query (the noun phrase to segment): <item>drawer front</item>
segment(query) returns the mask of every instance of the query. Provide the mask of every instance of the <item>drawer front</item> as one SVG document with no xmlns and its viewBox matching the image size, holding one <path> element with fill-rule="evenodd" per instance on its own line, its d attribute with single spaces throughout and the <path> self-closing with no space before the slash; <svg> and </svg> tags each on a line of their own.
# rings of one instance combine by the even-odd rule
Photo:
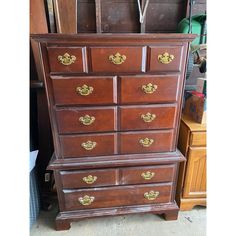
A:
<svg viewBox="0 0 236 236">
<path fill-rule="evenodd" d="M 139 153 L 160 152 L 164 152 L 173 151 L 173 130 L 169 130 L 171 131 L 161 131 L 139 132 L 133 132 L 121 133 L 120 136 L 120 153 L 123 154 Z"/>
<path fill-rule="evenodd" d="M 107 155 L 111 155 L 115 154 L 116 140 L 116 134 L 94 134 L 92 135 L 82 135 L 70 136 L 68 135 L 64 136 L 60 136 L 60 140 L 62 147 L 62 155 L 65 157 L 81 157 L 88 156 Z"/>
<path fill-rule="evenodd" d="M 206 132 L 192 132 L 190 138 L 190 146 L 206 146 Z"/>
<path fill-rule="evenodd" d="M 158 46 L 151 46 L 153 47 L 149 47 L 150 59 L 149 70 L 157 72 L 162 71 L 175 71 L 179 72 L 181 69 L 181 64 L 183 48 L 182 46 L 170 46 L 166 47 Z"/>
<path fill-rule="evenodd" d="M 64 194 L 65 202 L 65 206 L 66 210 L 86 209 L 97 208 L 102 208 L 123 206 L 148 204 L 167 203 L 171 201 L 171 197 L 172 183 L 167 183 L 165 184 L 156 184 L 140 185 L 116 187 L 110 187 L 97 189 L 71 190 L 63 190 Z"/>
<path fill-rule="evenodd" d="M 57 110 L 56 113 L 59 133 L 63 134 L 64 133 L 77 133 L 92 132 L 115 131 L 116 129 L 116 107 L 104 107 L 102 108 L 91 108 L 93 109 L 85 108 L 73 108 Z"/>
<path fill-rule="evenodd" d="M 121 184 L 138 184 L 145 183 L 172 182 L 174 177 L 175 171 L 175 165 L 171 164 L 172 165 L 167 165 L 151 166 L 139 167 L 123 168 L 122 167 L 120 177 L 121 175 Z"/>
<path fill-rule="evenodd" d="M 125 76 L 121 77 L 121 93 L 120 102 L 124 104 L 135 103 L 153 103 L 172 102 L 176 102 L 178 94 L 177 95 L 179 77 L 175 75 L 171 76 L 171 75 L 167 76 L 163 75 L 164 76 L 158 75 L 160 76 Z"/>
<path fill-rule="evenodd" d="M 121 126 L 121 130 L 138 130 L 159 129 L 174 128 L 175 124 L 176 113 L 176 109 L 177 109 L 175 104 L 167 105 L 140 106 L 134 107 L 126 106 L 120 107 Z"/>
<path fill-rule="evenodd" d="M 52 77 L 52 83 L 54 92 L 55 104 L 58 105 L 71 105 L 82 104 L 80 105 L 89 104 L 112 104 L 116 103 L 116 78 L 108 77 L 78 77 L 74 78 L 70 77 L 71 78 L 62 79 L 65 77 Z"/>
<path fill-rule="evenodd" d="M 72 72 L 83 73 L 87 72 L 86 48 L 84 47 L 47 47 L 48 53 L 50 69 L 51 72 L 68 72 L 68 73 Z"/>
<path fill-rule="evenodd" d="M 96 170 L 76 171 L 60 171 L 61 180 L 63 189 L 64 188 L 79 188 L 86 187 L 84 188 L 91 187 L 117 185 L 119 180 L 119 173 L 118 169 L 107 169 L 105 170 Z"/>
<path fill-rule="evenodd" d="M 141 72 L 145 70 L 145 60 L 142 60 L 142 59 L 144 55 L 145 58 L 145 53 L 143 54 L 145 48 L 141 47 L 92 47 L 91 49 L 90 47 L 91 53 L 91 61 L 92 71 L 95 72 Z"/>
</svg>

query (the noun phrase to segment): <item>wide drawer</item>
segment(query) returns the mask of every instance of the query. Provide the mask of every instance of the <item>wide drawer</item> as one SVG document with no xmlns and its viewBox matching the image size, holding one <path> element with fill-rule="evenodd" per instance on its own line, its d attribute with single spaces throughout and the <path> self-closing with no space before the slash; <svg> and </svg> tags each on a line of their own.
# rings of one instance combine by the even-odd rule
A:
<svg viewBox="0 0 236 236">
<path fill-rule="evenodd" d="M 105 170 L 96 170 L 76 171 L 60 171 L 60 175 L 63 189 L 64 188 L 76 188 L 102 186 L 117 185 L 119 181 L 119 169 L 107 169 Z"/>
<path fill-rule="evenodd" d="M 103 134 L 81 135 L 61 135 L 60 137 L 60 141 L 62 148 L 62 155 L 65 157 L 79 157 L 88 156 L 107 155 L 111 155 L 115 154 L 116 146 L 117 146 L 116 141 L 116 134 L 114 133 L 105 133 L 107 134 Z"/>
<path fill-rule="evenodd" d="M 161 129 L 174 128 L 175 124 L 176 114 L 177 107 L 176 109 L 176 104 L 170 104 L 166 105 L 160 105 L 132 106 L 121 106 L 120 109 L 120 124 L 121 130 L 140 130 L 157 129 Z"/>
<path fill-rule="evenodd" d="M 176 102 L 178 97 L 178 90 L 179 76 L 175 75 L 157 75 L 159 76 L 151 75 L 147 75 L 143 76 L 122 76 L 120 80 L 121 94 L 120 98 L 120 102 L 124 104 L 135 103 L 153 103 L 172 102 Z"/>
<path fill-rule="evenodd" d="M 192 132 L 190 138 L 190 146 L 201 146 L 205 147 L 206 145 L 206 132 Z"/>
<path fill-rule="evenodd" d="M 156 184 L 136 185 L 117 187 L 108 187 L 92 189 L 74 190 L 63 190 L 65 203 L 65 210 L 69 210 L 99 208 L 103 208 L 120 206 L 137 205 L 148 204 L 167 203 L 171 201 L 172 183 L 166 183 L 164 184 Z"/>
<path fill-rule="evenodd" d="M 149 183 L 168 182 L 172 182 L 174 177 L 175 171 L 175 167 L 174 163 L 169 165 L 148 166 L 143 167 L 143 166 L 139 167 L 121 168 L 120 179 L 120 184 L 125 184 L 123 185 L 130 184 L 140 184 Z"/>
<path fill-rule="evenodd" d="M 145 59 L 141 59 L 146 56 L 146 54 L 145 47 L 92 47 L 91 49 L 90 47 L 91 55 L 91 63 L 92 71 L 95 72 L 140 72 L 145 71 Z"/>
<path fill-rule="evenodd" d="M 124 132 L 120 133 L 120 153 L 123 154 L 139 153 L 160 152 L 164 152 L 173 151 L 174 148 L 173 141 L 174 134 L 173 136 L 173 130 L 162 130 L 160 131 L 138 132 Z"/>
<path fill-rule="evenodd" d="M 179 72 L 181 69 L 181 62 L 182 58 L 183 48 L 182 46 L 153 46 L 149 47 L 150 60 L 149 67 L 149 71 L 157 72 L 162 71 L 175 71 Z"/>
<path fill-rule="evenodd" d="M 56 110 L 56 114 L 58 125 L 58 130 L 60 134 L 67 133 L 78 133 L 91 132 L 116 131 L 116 107 L 102 107 L 100 108 L 72 108 Z"/>
<path fill-rule="evenodd" d="M 86 48 L 84 47 L 47 47 L 48 53 L 50 69 L 51 72 L 72 72 L 83 73 L 87 72 L 87 63 Z"/>
<path fill-rule="evenodd" d="M 114 77 L 68 77 L 52 76 L 52 83 L 54 95 L 55 103 L 57 105 L 74 105 L 79 104 L 83 105 L 96 104 L 116 104 L 116 78 Z"/>
</svg>

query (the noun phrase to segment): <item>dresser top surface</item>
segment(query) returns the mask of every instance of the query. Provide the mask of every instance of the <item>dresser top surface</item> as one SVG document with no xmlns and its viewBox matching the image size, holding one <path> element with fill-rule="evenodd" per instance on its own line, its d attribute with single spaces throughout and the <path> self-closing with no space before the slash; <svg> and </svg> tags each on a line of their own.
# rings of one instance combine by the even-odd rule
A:
<svg viewBox="0 0 236 236">
<path fill-rule="evenodd" d="M 201 124 L 194 121 L 187 116 L 186 115 L 182 115 L 181 121 L 185 123 L 191 131 L 206 131 L 206 124 Z"/>
</svg>

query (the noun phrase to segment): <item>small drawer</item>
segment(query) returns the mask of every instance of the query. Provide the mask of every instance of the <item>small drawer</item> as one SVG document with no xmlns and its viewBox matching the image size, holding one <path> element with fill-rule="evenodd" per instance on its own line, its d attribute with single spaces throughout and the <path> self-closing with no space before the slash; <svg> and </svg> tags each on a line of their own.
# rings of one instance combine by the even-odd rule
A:
<svg viewBox="0 0 236 236">
<path fill-rule="evenodd" d="M 66 77 L 68 78 L 57 76 L 52 76 L 52 84 L 54 93 L 55 105 L 75 105 L 106 104 L 116 104 L 116 77 Z"/>
<path fill-rule="evenodd" d="M 206 144 L 206 132 L 192 132 L 190 138 L 190 146 L 204 146 L 205 148 Z"/>
<path fill-rule="evenodd" d="M 162 71 L 174 71 L 179 72 L 181 69 L 181 62 L 182 58 L 183 48 L 182 46 L 171 46 L 167 47 L 157 46 L 153 46 L 149 47 L 150 58 L 149 71 L 157 72 Z"/>
<path fill-rule="evenodd" d="M 116 107 L 103 107 L 99 108 L 72 108 L 56 110 L 56 114 L 58 126 L 58 130 L 60 134 L 67 133 L 76 133 L 93 132 L 116 131 Z"/>
<path fill-rule="evenodd" d="M 115 149 L 117 145 L 116 142 L 116 134 L 110 133 L 106 133 L 108 134 L 104 134 L 82 135 L 77 135 L 71 136 L 73 135 L 60 136 L 60 140 L 62 147 L 62 155 L 65 157 L 71 157 L 69 158 L 78 157 L 92 156 L 105 155 L 111 155 L 115 154 Z"/>
<path fill-rule="evenodd" d="M 119 180 L 119 173 L 118 169 L 107 169 L 105 170 L 96 170 L 76 171 L 60 171 L 60 175 L 63 189 L 64 188 L 81 188 L 85 187 L 85 188 L 89 187 L 106 186 L 117 185 Z"/>
<path fill-rule="evenodd" d="M 125 76 L 121 77 L 121 95 L 120 102 L 124 104 L 139 103 L 153 103 L 172 102 L 176 102 L 178 95 L 178 90 L 179 76 L 175 75 L 168 75 L 150 76 L 147 75 L 143 76 Z"/>
<path fill-rule="evenodd" d="M 145 70 L 145 60 L 142 58 L 147 56 L 146 55 L 145 47 L 92 47 L 91 49 L 90 47 L 91 53 L 91 57 L 92 71 L 95 72 L 115 72 L 113 73 L 120 72 L 141 72 Z"/>
<path fill-rule="evenodd" d="M 174 128 L 175 124 L 176 114 L 176 109 L 177 109 L 175 104 L 169 104 L 171 105 L 167 105 L 137 106 L 121 106 L 120 109 L 120 122 L 121 130 L 138 130 L 159 129 Z"/>
<path fill-rule="evenodd" d="M 75 190 L 63 190 L 65 207 L 66 210 L 88 209 L 95 208 L 104 208 L 124 206 L 135 205 L 152 204 L 163 203 L 167 203 L 171 201 L 171 197 L 172 183 L 166 183 L 164 184 L 154 184 L 136 185 L 117 187 L 104 187 L 91 189 Z"/>
<path fill-rule="evenodd" d="M 87 68 L 87 63 L 86 48 L 84 47 L 47 47 L 48 53 L 50 69 L 51 72 L 66 72 L 70 73 L 71 72 L 84 73 L 88 71 Z"/>
<path fill-rule="evenodd" d="M 125 185 L 128 184 L 140 184 L 149 183 L 168 182 L 172 182 L 174 177 L 175 171 L 175 165 L 171 164 L 172 165 L 167 165 L 151 166 L 139 167 L 123 168 L 122 167 L 120 176 L 121 176 L 120 182 Z"/>
<path fill-rule="evenodd" d="M 173 141 L 174 134 L 173 136 L 173 130 L 167 130 L 165 131 L 160 131 L 138 132 L 124 132 L 120 134 L 120 153 L 123 154 L 139 153 L 160 152 L 164 152 L 173 151 L 174 148 Z"/>
</svg>

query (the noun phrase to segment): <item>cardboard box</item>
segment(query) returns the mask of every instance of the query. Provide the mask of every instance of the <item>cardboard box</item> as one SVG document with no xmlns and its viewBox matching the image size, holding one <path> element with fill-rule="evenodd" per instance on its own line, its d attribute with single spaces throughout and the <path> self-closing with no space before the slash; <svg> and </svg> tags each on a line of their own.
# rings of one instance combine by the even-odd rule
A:
<svg viewBox="0 0 236 236">
<path fill-rule="evenodd" d="M 195 121 L 202 124 L 206 123 L 206 101 L 207 103 L 205 96 L 202 94 L 195 93 L 197 94 L 195 94 L 191 92 L 189 92 L 186 97 L 183 113 L 184 114 L 190 117 Z"/>
</svg>

